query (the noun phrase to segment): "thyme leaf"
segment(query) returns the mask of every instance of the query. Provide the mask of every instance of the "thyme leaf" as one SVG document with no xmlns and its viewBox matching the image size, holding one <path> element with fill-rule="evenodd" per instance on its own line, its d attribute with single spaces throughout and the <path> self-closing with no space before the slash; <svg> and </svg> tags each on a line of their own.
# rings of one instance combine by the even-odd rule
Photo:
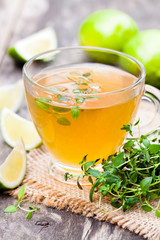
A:
<svg viewBox="0 0 160 240">
<path fill-rule="evenodd" d="M 67 118 L 63 117 L 58 117 L 57 119 L 57 123 L 61 124 L 59 125 L 69 126 L 71 124 L 69 120 Z"/>
<path fill-rule="evenodd" d="M 49 98 L 43 97 L 38 97 L 40 98 L 35 98 L 35 101 L 40 108 L 45 111 L 49 109 L 49 104 L 47 104 L 53 101 Z"/>
<path fill-rule="evenodd" d="M 71 109 L 71 113 L 74 120 L 78 120 L 77 119 L 80 113 L 80 111 L 78 107 L 79 106 L 75 106 Z"/>
</svg>

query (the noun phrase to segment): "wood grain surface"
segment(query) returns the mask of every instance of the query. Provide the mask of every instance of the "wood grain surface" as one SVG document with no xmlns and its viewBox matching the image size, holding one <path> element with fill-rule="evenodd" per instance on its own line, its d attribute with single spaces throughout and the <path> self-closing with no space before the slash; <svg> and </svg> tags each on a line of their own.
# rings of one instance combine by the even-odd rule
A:
<svg viewBox="0 0 160 240">
<path fill-rule="evenodd" d="M 160 28 L 160 16 L 159 14 L 160 4 L 159 0 L 112 0 L 22 0 L 0 0 L 0 82 L 0 86 L 10 83 L 16 82 L 21 77 L 22 67 L 15 64 L 13 60 L 6 54 L 6 49 L 16 41 L 33 33 L 45 27 L 50 26 L 54 27 L 57 34 L 59 47 L 64 46 L 78 45 L 78 29 L 80 24 L 87 15 L 92 12 L 104 8 L 112 8 L 122 10 L 131 15 L 137 22 L 141 30 L 149 28 Z M 76 215 L 69 212 L 63 211 L 42 206 L 40 212 L 34 215 L 31 220 L 25 220 L 25 213 L 19 211 L 16 213 L 4 214 L 3 211 L 8 205 L 15 203 L 15 199 L 2 193 L 0 195 L 0 239 L 7 240 L 34 239 L 39 240 L 43 239 L 66 240 L 115 240 L 141 240 L 143 238 L 126 230 L 122 229 L 115 225 L 108 223 L 97 221 L 92 218 L 88 219 L 80 215 Z M 0 162 L 3 162 L 6 157 L 11 150 L 3 141 L 0 136 Z M 29 116 L 25 101 L 18 114 L 29 119 Z M 43 228 L 35 223 L 38 221 L 47 221 L 49 224 L 47 228 Z"/>
</svg>

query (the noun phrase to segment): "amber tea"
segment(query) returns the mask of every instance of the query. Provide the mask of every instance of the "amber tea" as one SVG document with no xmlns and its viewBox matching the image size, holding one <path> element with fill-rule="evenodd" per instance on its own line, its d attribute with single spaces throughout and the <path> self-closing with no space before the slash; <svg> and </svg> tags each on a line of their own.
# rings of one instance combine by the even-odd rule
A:
<svg viewBox="0 0 160 240">
<path fill-rule="evenodd" d="M 133 90 L 119 91 L 125 88 L 127 89 L 138 80 L 131 74 L 115 67 L 96 63 L 85 63 L 70 66 L 65 68 L 59 68 L 43 73 L 36 75 L 32 80 L 40 85 L 48 88 L 48 91 L 35 85 L 30 88 L 26 88 L 26 95 L 28 103 L 28 107 L 33 121 L 45 145 L 56 161 L 60 163 L 64 166 L 79 167 L 79 163 L 85 155 L 88 155 L 88 161 L 94 160 L 98 158 L 105 158 L 117 151 L 124 139 L 125 131 L 121 130 L 123 124 L 127 124 L 134 119 L 141 98 L 142 90 L 140 94 Z"/>
</svg>

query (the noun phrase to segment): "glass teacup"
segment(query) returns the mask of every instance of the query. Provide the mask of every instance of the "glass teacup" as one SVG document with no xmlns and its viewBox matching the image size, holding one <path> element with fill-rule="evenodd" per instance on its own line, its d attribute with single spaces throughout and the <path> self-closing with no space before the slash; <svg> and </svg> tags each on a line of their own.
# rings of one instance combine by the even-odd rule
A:
<svg viewBox="0 0 160 240">
<path fill-rule="evenodd" d="M 26 97 L 30 114 L 37 130 L 44 144 L 52 156 L 49 166 L 49 171 L 56 179 L 64 182 L 64 172 L 77 173 L 81 171 L 79 163 L 87 154 L 87 160 L 91 161 L 99 158 L 104 159 L 118 150 L 125 138 L 125 131 L 121 130 L 124 124 L 126 125 L 134 121 L 143 93 L 144 95 L 145 70 L 142 64 L 135 59 L 127 55 L 113 50 L 90 47 L 75 47 L 71 48 L 63 48 L 45 52 L 34 57 L 25 64 L 23 69 Z"/>
</svg>

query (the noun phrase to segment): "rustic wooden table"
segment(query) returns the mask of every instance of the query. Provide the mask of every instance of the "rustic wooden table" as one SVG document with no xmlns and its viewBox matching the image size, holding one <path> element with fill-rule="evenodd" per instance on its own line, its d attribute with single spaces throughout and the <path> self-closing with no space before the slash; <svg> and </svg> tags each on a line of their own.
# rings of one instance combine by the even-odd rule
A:
<svg viewBox="0 0 160 240">
<path fill-rule="evenodd" d="M 65 46 L 78 45 L 77 36 L 77 30 L 82 20 L 90 13 L 96 10 L 104 8 L 114 8 L 122 10 L 128 13 L 136 20 L 139 25 L 140 29 L 155 28 L 159 28 L 160 14 L 159 16 L 160 0 L 134 0 L 130 1 L 124 0 L 65 0 L 16 0 L 12 1 L 8 0 L 0 0 L 0 86 L 14 82 L 21 77 L 21 67 L 16 65 L 10 57 L 6 53 L 6 48 L 19 39 L 39 30 L 44 27 L 49 26 L 54 27 L 57 33 L 59 46 Z M 139 240 L 144 238 L 139 236 L 112 224 L 98 221 L 92 218 L 88 219 L 82 216 L 73 214 L 69 212 L 61 211 L 54 209 L 41 206 L 41 211 L 37 214 L 35 214 L 31 220 L 26 220 L 23 212 L 18 212 L 14 214 L 4 214 L 3 211 L 7 206 L 14 203 L 16 201 L 11 197 L 1 193 L 0 198 L 0 239 L 6 240 L 33 239 L 50 239 L 59 240 L 65 239 L 74 240 L 87 239 L 94 240 L 98 239 L 113 240 Z M 0 160 L 2 163 L 11 149 L 0 139 Z M 29 116 L 25 102 L 19 113 L 24 117 L 29 118 Z M 49 221 L 49 227 L 41 229 L 41 226 L 34 224 L 38 221 Z"/>
</svg>

